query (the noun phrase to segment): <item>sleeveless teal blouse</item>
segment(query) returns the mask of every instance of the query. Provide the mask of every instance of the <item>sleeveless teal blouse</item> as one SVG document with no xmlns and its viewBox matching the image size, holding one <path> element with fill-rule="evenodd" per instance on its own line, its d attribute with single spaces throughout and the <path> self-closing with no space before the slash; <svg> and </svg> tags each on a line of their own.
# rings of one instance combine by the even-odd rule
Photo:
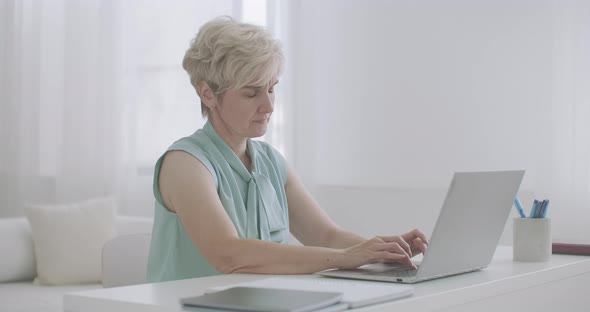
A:
<svg viewBox="0 0 590 312">
<path fill-rule="evenodd" d="M 170 146 L 167 151 L 179 150 L 188 153 L 198 159 L 210 172 L 214 180 L 221 203 L 237 230 L 239 237 L 264 240 L 287 244 L 289 237 L 289 228 L 288 209 L 285 188 L 287 176 L 286 163 L 283 157 L 266 142 L 247 140 L 247 150 L 252 162 L 252 169 L 250 173 L 229 146 L 218 135 L 209 121 L 204 127 L 190 136 L 180 139 Z M 155 211 L 147 270 L 147 282 L 156 282 L 208 276 L 221 274 L 202 255 L 189 238 L 177 215 L 165 208 L 159 190 L 158 178 L 164 154 L 156 163 L 154 175 L 153 188 L 155 199 Z"/>
</svg>

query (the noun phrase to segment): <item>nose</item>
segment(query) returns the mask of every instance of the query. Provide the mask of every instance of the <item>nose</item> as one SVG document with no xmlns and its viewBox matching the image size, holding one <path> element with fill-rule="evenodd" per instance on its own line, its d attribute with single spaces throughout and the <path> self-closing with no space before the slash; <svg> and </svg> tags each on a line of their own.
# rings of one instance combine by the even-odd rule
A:
<svg viewBox="0 0 590 312">
<path fill-rule="evenodd" d="M 266 96 L 264 96 L 259 107 L 259 111 L 262 113 L 272 113 L 274 109 L 274 95 L 270 93 L 267 93 Z"/>
</svg>

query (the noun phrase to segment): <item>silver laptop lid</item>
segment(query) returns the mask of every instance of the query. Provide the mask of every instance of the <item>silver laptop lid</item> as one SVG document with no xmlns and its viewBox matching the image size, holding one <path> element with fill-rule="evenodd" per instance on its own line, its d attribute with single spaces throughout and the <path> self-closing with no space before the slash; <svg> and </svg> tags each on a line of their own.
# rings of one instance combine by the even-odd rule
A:
<svg viewBox="0 0 590 312">
<path fill-rule="evenodd" d="M 486 267 L 490 263 L 506 223 L 513 203 L 524 175 L 524 169 L 515 171 L 461 172 L 455 173 L 448 191 L 442 208 L 431 236 L 431 241 L 417 273 L 417 278 L 436 275 L 446 272 L 461 272 L 469 269 Z"/>
</svg>

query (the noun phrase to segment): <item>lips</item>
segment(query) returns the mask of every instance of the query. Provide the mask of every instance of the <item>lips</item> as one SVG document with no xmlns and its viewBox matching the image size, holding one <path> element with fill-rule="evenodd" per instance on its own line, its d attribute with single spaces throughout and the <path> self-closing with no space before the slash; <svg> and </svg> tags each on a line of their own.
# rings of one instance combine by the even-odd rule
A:
<svg viewBox="0 0 590 312">
<path fill-rule="evenodd" d="M 258 119 L 254 120 L 254 122 L 261 123 L 267 123 L 269 119 L 268 117 L 264 117 L 266 118 Z"/>
</svg>

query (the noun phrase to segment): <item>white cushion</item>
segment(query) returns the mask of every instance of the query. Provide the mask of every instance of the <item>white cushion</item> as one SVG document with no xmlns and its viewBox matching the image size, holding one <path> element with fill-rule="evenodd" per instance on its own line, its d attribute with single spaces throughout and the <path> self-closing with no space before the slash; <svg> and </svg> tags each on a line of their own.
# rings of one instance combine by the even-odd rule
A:
<svg viewBox="0 0 590 312">
<path fill-rule="evenodd" d="M 26 280 L 31 280 L 36 276 L 35 265 L 35 259 L 33 243 L 29 224 L 25 218 L 6 218 L 0 220 L 0 253 L 1 257 L 0 274 L 0 282 L 6 282 Z"/>
<path fill-rule="evenodd" d="M 148 217 L 128 216 L 118 215 L 115 220 L 116 236 L 132 234 L 149 233 L 152 233 L 153 218 Z"/>
<path fill-rule="evenodd" d="M 96 283 L 101 281 L 101 251 L 104 243 L 113 237 L 115 232 L 115 220 L 116 204 L 114 198 L 98 198 L 79 203 L 64 205 L 29 205 L 26 209 L 33 236 L 36 261 L 37 276 L 35 283 L 50 285 L 58 285 L 88 283 Z"/>
</svg>

